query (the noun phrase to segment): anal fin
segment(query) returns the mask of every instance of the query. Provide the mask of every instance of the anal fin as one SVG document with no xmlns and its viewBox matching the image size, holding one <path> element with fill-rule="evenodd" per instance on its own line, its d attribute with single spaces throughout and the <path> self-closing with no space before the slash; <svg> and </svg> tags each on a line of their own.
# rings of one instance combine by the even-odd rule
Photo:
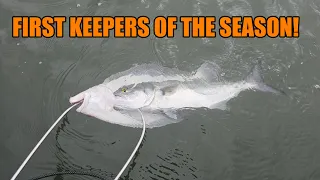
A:
<svg viewBox="0 0 320 180">
<path fill-rule="evenodd" d="M 178 119 L 177 115 L 175 110 L 167 109 L 169 110 L 162 110 L 163 113 L 170 118 L 174 119 Z"/>
<path fill-rule="evenodd" d="M 229 110 L 229 108 L 226 101 L 222 101 L 224 102 L 220 102 L 213 105 L 208 108 L 212 109 L 216 109 L 225 110 Z"/>
</svg>

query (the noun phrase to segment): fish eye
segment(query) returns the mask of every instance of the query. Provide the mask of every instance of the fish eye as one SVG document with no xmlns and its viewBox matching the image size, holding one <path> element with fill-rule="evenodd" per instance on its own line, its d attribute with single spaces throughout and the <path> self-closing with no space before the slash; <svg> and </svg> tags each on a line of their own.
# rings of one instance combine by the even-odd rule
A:
<svg viewBox="0 0 320 180">
<path fill-rule="evenodd" d="M 135 84 L 130 84 L 132 85 L 124 86 L 121 88 L 121 92 L 128 92 L 128 90 L 133 88 L 134 86 L 135 88 Z"/>
</svg>

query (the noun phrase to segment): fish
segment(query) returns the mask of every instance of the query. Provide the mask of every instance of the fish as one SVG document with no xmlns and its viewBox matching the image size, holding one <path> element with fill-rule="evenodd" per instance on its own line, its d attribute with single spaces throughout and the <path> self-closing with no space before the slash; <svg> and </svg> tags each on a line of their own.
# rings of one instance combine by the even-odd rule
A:
<svg viewBox="0 0 320 180">
<path fill-rule="evenodd" d="M 181 122 L 184 118 L 183 112 L 191 109 L 193 110 L 201 108 L 227 110 L 227 102 L 236 97 L 243 91 L 248 90 L 255 90 L 277 94 L 284 94 L 284 92 L 276 89 L 265 83 L 261 75 L 260 63 L 253 67 L 249 75 L 241 81 L 235 82 L 227 82 L 221 79 L 219 73 L 220 69 L 217 64 L 205 62 L 194 72 L 189 74 L 184 72 L 175 75 L 173 74 L 166 78 L 158 78 L 164 74 L 156 74 L 154 82 L 151 77 L 144 80 L 138 76 L 147 77 L 148 75 L 143 73 L 135 76 L 136 80 L 131 81 L 123 86 L 119 85 L 115 88 L 111 89 L 112 86 L 104 84 L 96 86 L 81 95 L 70 98 L 70 102 L 77 102 L 81 100 L 84 102 L 77 111 L 111 123 L 118 124 L 124 126 L 142 128 L 142 122 L 138 109 L 141 111 L 146 121 L 146 127 L 149 128 L 161 127 L 169 124 Z M 121 75 L 116 78 L 121 78 Z M 112 83 L 112 80 L 107 81 Z M 127 77 L 130 79 L 130 75 Z"/>
</svg>

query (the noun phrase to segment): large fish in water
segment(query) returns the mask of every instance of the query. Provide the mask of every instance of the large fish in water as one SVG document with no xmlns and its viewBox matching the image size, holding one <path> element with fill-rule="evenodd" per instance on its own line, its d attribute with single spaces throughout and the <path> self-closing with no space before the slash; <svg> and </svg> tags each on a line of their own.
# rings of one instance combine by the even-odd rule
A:
<svg viewBox="0 0 320 180">
<path fill-rule="evenodd" d="M 89 89 L 71 98 L 69 102 L 73 103 L 83 101 L 82 105 L 77 110 L 77 111 L 111 123 L 117 124 L 130 127 L 142 127 L 142 122 L 140 114 L 136 109 L 140 109 L 144 116 L 147 128 L 160 127 L 169 124 L 180 122 L 183 118 L 182 112 L 187 109 L 205 108 L 226 110 L 226 102 L 238 95 L 241 91 L 252 89 L 279 94 L 283 93 L 265 84 L 260 74 L 260 69 L 258 65 L 253 68 L 251 72 L 244 80 L 237 82 L 226 82 L 222 81 L 219 75 L 219 68 L 216 64 L 210 63 L 203 63 L 193 74 L 175 70 L 170 73 L 170 70 L 157 66 L 148 69 L 143 72 L 139 66 L 135 67 L 129 71 L 120 73 L 112 78 L 107 79 L 104 83 Z M 134 68 L 140 69 L 140 71 L 134 71 Z"/>
</svg>

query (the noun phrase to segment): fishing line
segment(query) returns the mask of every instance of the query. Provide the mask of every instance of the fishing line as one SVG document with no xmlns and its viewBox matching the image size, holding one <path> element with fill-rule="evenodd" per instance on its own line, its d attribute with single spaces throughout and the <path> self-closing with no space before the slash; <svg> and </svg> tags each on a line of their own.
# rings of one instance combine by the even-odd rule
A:
<svg viewBox="0 0 320 180">
<path fill-rule="evenodd" d="M 55 122 L 49 129 L 37 144 L 24 161 L 19 168 L 15 173 L 11 179 L 11 180 L 15 180 L 22 170 L 27 163 L 39 147 L 43 142 L 48 135 L 58 123 L 72 108 L 81 103 L 82 102 L 78 102 L 74 104 L 62 113 L 58 119 Z M 114 180 L 118 180 L 130 162 L 134 156 L 136 152 L 141 144 L 142 141 L 145 134 L 146 127 L 145 126 L 145 120 L 143 115 L 139 108 L 138 110 L 141 115 L 142 120 L 143 124 L 143 128 L 141 136 L 134 150 L 131 155 L 127 161 Z M 88 175 L 94 177 L 101 178 L 101 176 L 92 173 L 84 172 L 71 171 L 67 172 L 61 172 L 51 173 L 34 178 L 32 179 L 40 179 L 56 175 L 69 174 Z"/>
<path fill-rule="evenodd" d="M 145 120 L 143 115 L 141 111 L 139 110 L 141 109 L 137 109 L 139 112 L 141 116 L 143 123 L 143 128 L 142 133 L 140 139 L 137 144 L 134 150 L 124 166 L 123 167 L 114 180 L 118 180 L 123 172 L 126 168 L 132 159 L 139 147 L 143 139 L 145 132 Z"/>
<path fill-rule="evenodd" d="M 49 129 L 37 144 L 31 152 L 24 161 L 16 172 L 11 179 L 11 180 L 15 180 L 16 178 L 19 174 L 30 159 L 35 152 L 39 147 L 48 135 L 56 125 L 65 115 L 66 114 L 75 106 L 79 104 L 80 102 L 74 104 L 73 105 L 63 112 L 61 115 L 56 121 Z"/>
</svg>

